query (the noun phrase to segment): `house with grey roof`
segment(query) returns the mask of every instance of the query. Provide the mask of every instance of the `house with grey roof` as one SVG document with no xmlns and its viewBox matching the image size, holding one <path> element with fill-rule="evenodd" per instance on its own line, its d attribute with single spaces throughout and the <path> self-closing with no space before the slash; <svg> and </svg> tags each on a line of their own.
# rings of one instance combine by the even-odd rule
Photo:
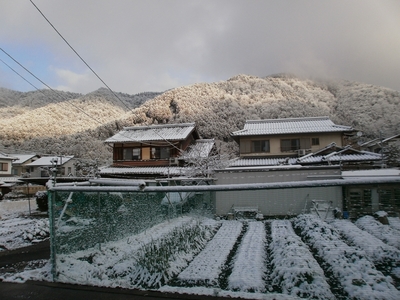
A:
<svg viewBox="0 0 400 300">
<path fill-rule="evenodd" d="M 30 167 L 26 166 L 29 164 L 33 162 L 39 158 L 39 156 L 35 154 L 9 154 L 17 159 L 12 162 L 12 174 L 16 176 L 24 176 L 30 173 Z"/>
<path fill-rule="evenodd" d="M 349 144 L 348 137 L 353 135 L 355 131 L 352 127 L 339 125 L 334 124 L 327 116 L 322 117 L 291 118 L 281 119 L 251 120 L 246 121 L 243 129 L 235 132 L 231 133 L 232 138 L 240 145 L 240 158 L 259 158 L 263 157 L 274 158 L 298 157 L 318 150 L 332 143 L 334 143 L 340 147 Z"/>
<path fill-rule="evenodd" d="M 15 180 L 14 175 L 13 177 L 11 173 L 12 167 L 12 162 L 16 160 L 18 158 L 11 156 L 11 155 L 0 152 L 0 199 L 1 199 L 3 195 L 9 192 L 11 187 L 15 184 Z"/>
<path fill-rule="evenodd" d="M 181 176 L 185 174 L 185 161 L 189 157 L 197 156 L 200 157 L 207 157 L 215 148 L 215 143 L 213 139 L 208 140 L 202 139 L 197 131 L 195 123 L 182 123 L 178 124 L 170 124 L 126 127 L 115 135 L 107 139 L 105 143 L 111 146 L 113 150 L 113 164 L 108 167 L 99 169 L 102 177 L 128 177 L 151 178 L 177 176 Z"/>
<path fill-rule="evenodd" d="M 12 167 L 12 162 L 16 160 L 17 160 L 17 158 L 11 155 L 0 152 L 0 176 L 10 176 L 11 174 Z"/>
<path fill-rule="evenodd" d="M 77 176 L 75 170 L 75 164 L 74 166 L 75 161 L 74 156 L 43 156 L 38 159 L 26 165 L 27 168 L 29 168 L 30 177 L 39 178 L 49 178 L 52 174 L 52 168 L 57 168 L 57 177 Z"/>
<path fill-rule="evenodd" d="M 272 119 L 264 120 L 247 121 L 243 130 L 234 132 L 230 135 L 240 144 L 240 157 L 230 163 L 230 167 L 251 167 L 268 166 L 291 165 L 307 166 L 324 165 L 339 165 L 345 168 L 351 168 L 355 169 L 381 167 L 382 155 L 368 151 L 353 149 L 351 137 L 357 132 L 352 127 L 339 125 L 334 124 L 328 117 L 308 117 L 304 118 Z"/>
</svg>

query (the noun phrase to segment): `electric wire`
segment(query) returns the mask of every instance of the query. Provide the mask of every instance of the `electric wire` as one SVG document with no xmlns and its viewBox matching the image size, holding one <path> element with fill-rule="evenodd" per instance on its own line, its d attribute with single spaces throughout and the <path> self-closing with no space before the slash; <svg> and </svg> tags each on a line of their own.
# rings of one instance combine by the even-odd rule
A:
<svg viewBox="0 0 400 300">
<path fill-rule="evenodd" d="M 53 92 L 59 97 L 60 95 L 53 89 L 24 66 L 7 52 L 4 49 L 0 48 L 0 50 L 4 53 L 16 63 L 32 76 L 39 81 Z M 0 59 L 3 63 L 7 66 L 20 77 L 27 82 L 37 90 L 46 96 L 42 91 L 35 86 L 20 74 L 10 66 L 2 60 Z M 99 124 L 103 126 L 105 126 L 105 124 L 97 120 L 78 107 L 69 102 L 65 102 L 68 104 L 72 106 L 83 113 L 90 118 L 95 121 Z M 135 142 L 141 143 L 142 145 L 155 146 L 156 146 L 155 143 L 148 143 L 143 141 L 139 141 L 132 138 L 132 137 L 120 133 L 119 134 L 132 141 Z M 174 148 L 181 152 L 182 150 L 166 139 L 153 129 L 154 133 L 159 136 L 166 142 Z"/>
<path fill-rule="evenodd" d="M 131 110 L 112 90 L 100 77 L 89 65 L 78 53 L 63 36 L 50 21 L 39 8 L 32 0 L 29 0 L 32 4 L 38 11 L 42 16 L 56 32 L 70 48 L 81 60 L 93 73 L 108 89 L 129 111 Z M 174 148 L 175 148 L 181 151 L 181 150 L 164 138 L 157 133 L 155 134 L 159 135 L 162 138 Z"/>
<path fill-rule="evenodd" d="M 1 47 L 0 50 L 13 60 L 16 63 L 20 66 L 31 75 L 40 82 L 53 92 L 59 97 L 59 94 L 53 89 L 43 81 L 35 75 L 30 71 L 3 49 Z M 94 118 L 85 112 L 85 111 L 78 107 L 67 101 L 68 102 L 64 102 L 67 103 L 76 109 L 80 111 L 87 116 L 95 121 L 101 125 L 105 125 L 104 124 Z M 22 77 L 21 74 L 20 76 Z M 63 100 L 65 100 L 64 98 Z"/>
<path fill-rule="evenodd" d="M 70 44 L 61 34 L 38 7 L 32 0 L 29 0 L 32 4 L 56 32 L 70 48 L 80 59 L 92 72 L 107 88 L 130 112 L 131 108 L 126 105 L 116 94 L 105 82 L 89 65 L 78 53 Z"/>
<path fill-rule="evenodd" d="M 56 32 L 70 48 L 80 59 L 92 72 L 107 88 L 111 92 L 129 111 L 131 110 L 116 94 L 105 82 L 89 65 L 79 54 L 55 27 L 39 8 L 32 0 L 30 0 L 31 4 L 35 7 L 42 16 Z M 30 71 L 26 68 L 9 54 L 1 48 L 0 48 L 3 52 L 19 65 L 26 71 L 35 78 L 52 91 L 58 95 L 56 91 L 54 90 Z M 101 125 L 106 125 L 92 117 L 84 111 L 78 107 L 69 102 L 66 102 L 69 104 L 85 114 L 85 115 L 94 120 Z M 163 137 L 155 131 L 154 132 L 170 145 L 174 148 L 180 151 L 182 151 L 172 143 Z M 40 90 L 37 88 L 9 66 L 3 61 L 2 62 L 4 63 L 19 76 L 26 81 L 31 85 L 37 90 Z M 135 142 L 139 142 L 140 141 L 135 140 L 130 137 L 124 136 Z M 143 142 L 140 143 L 142 144 L 153 145 Z"/>
<path fill-rule="evenodd" d="M 4 61 L 0 58 L 0 61 L 15 73 L 20 77 L 34 88 L 39 91 L 40 91 L 37 87 L 30 82 L 21 75 L 9 65 Z"/>
</svg>

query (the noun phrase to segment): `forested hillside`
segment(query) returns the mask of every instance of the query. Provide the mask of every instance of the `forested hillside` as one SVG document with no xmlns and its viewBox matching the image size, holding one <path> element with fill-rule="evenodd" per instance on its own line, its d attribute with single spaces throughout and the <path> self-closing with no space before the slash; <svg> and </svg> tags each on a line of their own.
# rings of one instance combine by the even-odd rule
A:
<svg viewBox="0 0 400 300">
<path fill-rule="evenodd" d="M 287 74 L 280 74 L 262 78 L 245 75 L 238 75 L 226 81 L 211 83 L 200 83 L 170 90 L 163 93 L 144 93 L 136 95 L 118 94 L 117 98 L 106 89 L 101 89 L 86 95 L 82 95 L 60 92 L 64 100 L 56 102 L 50 98 L 55 96 L 46 90 L 40 97 L 37 93 L 35 99 L 43 99 L 44 95 L 50 93 L 47 106 L 44 100 L 29 100 L 28 93 L 22 93 L 0 89 L 0 110 L 5 117 L 0 120 L 0 148 L 7 152 L 19 150 L 32 151 L 38 153 L 62 154 L 105 161 L 111 159 L 110 151 L 102 142 L 124 126 L 132 126 L 136 124 L 155 124 L 189 122 L 196 122 L 202 138 L 213 138 L 222 141 L 222 151 L 233 152 L 236 146 L 229 137 L 230 132 L 242 129 L 245 120 L 256 119 L 320 116 L 329 116 L 337 124 L 353 126 L 364 133 L 363 138 L 375 137 L 379 135 L 388 136 L 399 132 L 400 116 L 398 109 L 400 102 L 400 93 L 386 88 L 360 83 L 341 80 L 327 81 L 303 79 Z"/>
</svg>

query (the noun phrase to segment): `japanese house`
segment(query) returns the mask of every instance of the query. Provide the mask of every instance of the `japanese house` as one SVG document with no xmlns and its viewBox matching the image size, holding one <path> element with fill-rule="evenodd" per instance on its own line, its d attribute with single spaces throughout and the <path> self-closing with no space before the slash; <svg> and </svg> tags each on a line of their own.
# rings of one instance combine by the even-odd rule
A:
<svg viewBox="0 0 400 300">
<path fill-rule="evenodd" d="M 353 135 L 355 131 L 352 127 L 339 125 L 334 124 L 328 117 L 309 117 L 305 118 L 268 119 L 264 120 L 247 120 L 244 126 L 244 129 L 231 133 L 232 138 L 240 145 L 240 157 L 245 158 L 249 157 L 253 158 L 266 157 L 274 158 L 298 157 L 318 150 L 332 143 L 340 147 L 344 146 L 350 143 L 348 138 Z"/>
</svg>

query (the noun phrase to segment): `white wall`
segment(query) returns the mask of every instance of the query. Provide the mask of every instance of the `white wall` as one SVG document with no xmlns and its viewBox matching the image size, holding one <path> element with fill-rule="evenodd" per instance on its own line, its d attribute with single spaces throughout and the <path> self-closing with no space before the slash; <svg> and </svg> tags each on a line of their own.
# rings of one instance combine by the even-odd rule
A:
<svg viewBox="0 0 400 300">
<path fill-rule="evenodd" d="M 342 210 L 343 197 L 342 196 L 342 187 L 338 186 L 332 187 L 298 188 L 266 190 L 216 192 L 216 215 L 225 215 L 232 212 L 232 207 L 236 206 L 253 207 L 257 207 L 264 216 L 284 216 L 297 215 L 303 213 L 304 211 L 308 212 L 311 205 L 311 200 L 321 200 L 332 201 L 332 208 L 336 207 Z"/>
<path fill-rule="evenodd" d="M 333 187 L 293 188 L 281 189 L 241 191 L 216 192 L 216 201 L 215 206 L 217 215 L 225 215 L 231 212 L 233 206 L 245 206 L 252 207 L 257 206 L 264 216 L 275 216 L 296 215 L 302 213 L 304 209 L 308 210 L 311 205 L 311 200 L 321 200 L 332 201 L 332 206 L 342 210 L 343 200 L 342 187 L 336 186 Z M 274 169 L 268 168 L 260 169 L 232 170 L 226 169 L 215 174 L 217 185 L 257 183 L 284 182 L 320 180 L 326 178 L 336 177 L 341 175 L 341 171 L 339 167 L 313 167 L 281 168 L 277 167 Z"/>
</svg>

